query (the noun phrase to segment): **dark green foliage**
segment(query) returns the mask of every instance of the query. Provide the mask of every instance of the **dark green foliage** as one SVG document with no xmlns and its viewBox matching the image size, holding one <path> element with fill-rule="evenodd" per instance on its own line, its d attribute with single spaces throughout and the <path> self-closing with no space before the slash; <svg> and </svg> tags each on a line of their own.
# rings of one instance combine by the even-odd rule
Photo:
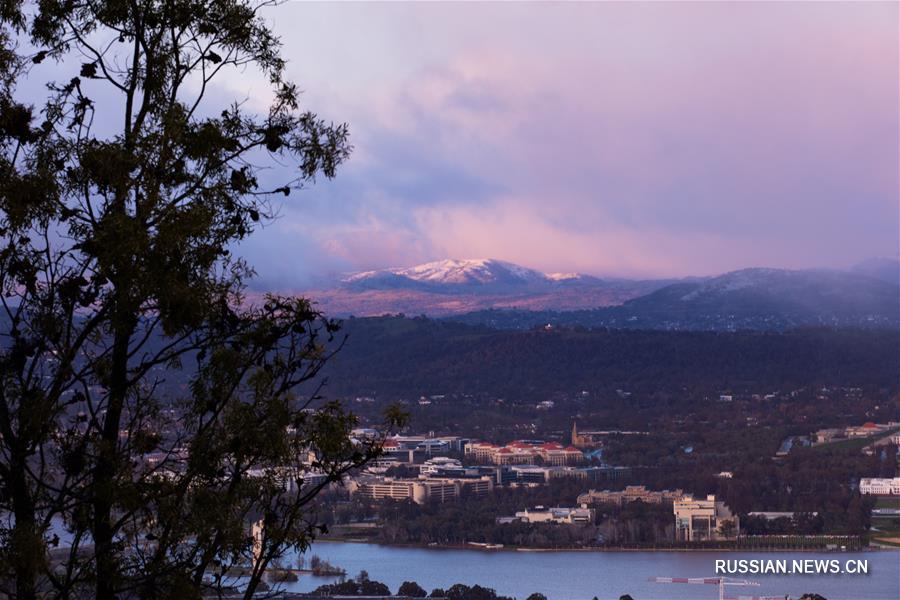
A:
<svg viewBox="0 0 900 600">
<path fill-rule="evenodd" d="M 338 595 L 363 596 L 390 596 L 390 589 L 384 584 L 380 582 L 370 580 L 367 578 L 360 581 L 346 581 L 338 583 L 320 586 L 312 593 L 323 596 Z"/>
<path fill-rule="evenodd" d="M 401 584 L 396 595 L 418 598 L 422 598 L 427 597 L 427 591 L 420 586 L 416 582 L 406 581 Z"/>
<path fill-rule="evenodd" d="M 800 330 L 782 333 L 741 332 L 591 331 L 500 331 L 420 318 L 381 317 L 349 320 L 345 325 L 354 342 L 334 364 L 338 377 L 336 390 L 347 394 L 376 393 L 382 396 L 418 396 L 422 394 L 479 393 L 498 395 L 536 394 L 593 389 L 601 382 L 611 388 L 621 387 L 654 390 L 677 386 L 762 387 L 825 384 L 893 386 L 900 375 L 900 331 Z"/>
<path fill-rule="evenodd" d="M 400 587 L 397 595 L 418 598 L 444 598 L 448 600 L 513 600 L 506 596 L 498 595 L 495 590 L 477 585 L 470 586 L 459 583 L 455 584 L 446 590 L 436 587 L 429 596 L 416 582 L 406 581 Z M 325 597 L 336 595 L 361 596 L 370 595 L 379 595 L 390 596 L 388 589 L 385 585 L 379 582 L 369 580 L 367 575 L 361 576 L 366 572 L 362 572 L 355 581 L 347 581 L 319 586 L 311 594 Z M 527 600 L 547 600 L 542 594 L 532 594 Z"/>
<path fill-rule="evenodd" d="M 469 586 L 462 584 L 455 584 L 446 591 L 446 598 L 449 600 L 512 600 L 505 596 L 498 596 L 494 590 L 490 588 L 485 588 L 478 585 Z"/>
</svg>

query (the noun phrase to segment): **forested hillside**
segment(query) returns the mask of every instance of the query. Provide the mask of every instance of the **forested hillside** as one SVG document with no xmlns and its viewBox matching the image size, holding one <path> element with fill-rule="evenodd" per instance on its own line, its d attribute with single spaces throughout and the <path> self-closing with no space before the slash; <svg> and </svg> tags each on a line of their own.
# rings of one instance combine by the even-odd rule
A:
<svg viewBox="0 0 900 600">
<path fill-rule="evenodd" d="M 382 317 L 347 320 L 343 331 L 350 337 L 327 369 L 330 394 L 371 394 L 404 395 L 459 393 L 539 393 L 610 387 L 649 390 L 683 385 L 688 387 L 775 388 L 781 386 L 822 384 L 894 386 L 900 379 L 900 332 L 885 330 L 842 330 L 814 329 L 783 332 L 685 332 L 622 330 L 566 330 L 503 331 L 420 318 Z"/>
</svg>

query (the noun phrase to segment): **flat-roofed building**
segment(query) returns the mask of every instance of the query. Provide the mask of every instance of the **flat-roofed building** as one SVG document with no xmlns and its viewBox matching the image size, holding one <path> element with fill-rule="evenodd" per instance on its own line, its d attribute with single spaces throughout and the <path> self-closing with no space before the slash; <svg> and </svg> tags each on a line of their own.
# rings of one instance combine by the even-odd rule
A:
<svg viewBox="0 0 900 600">
<path fill-rule="evenodd" d="M 900 495 L 900 477 L 892 478 L 861 478 L 859 485 L 859 490 L 861 494 L 868 495 Z"/>
<path fill-rule="evenodd" d="M 490 455 L 490 460 L 495 464 L 501 465 L 524 464 L 534 464 L 536 459 L 536 454 L 529 449 L 514 448 L 507 446 L 498 449 Z"/>
<path fill-rule="evenodd" d="M 350 493 L 359 497 L 374 500 L 390 499 L 399 501 L 408 500 L 421 504 L 431 500 L 442 502 L 461 496 L 462 494 L 485 495 L 493 491 L 493 479 L 487 476 L 477 478 L 468 479 L 446 478 L 429 478 L 407 479 L 384 477 L 373 477 L 361 479 L 349 488 Z"/>
<path fill-rule="evenodd" d="M 578 508 L 559 507 L 551 508 L 546 508 L 539 506 L 534 509 L 528 509 L 520 511 L 515 514 L 516 519 L 523 522 L 532 523 L 554 523 L 563 524 L 592 523 L 594 519 L 594 509 L 584 507 Z"/>
<path fill-rule="evenodd" d="M 464 445 L 464 452 L 466 456 L 470 456 L 478 460 L 490 460 L 493 454 L 499 447 L 495 445 L 487 442 L 470 441 Z"/>
<path fill-rule="evenodd" d="M 421 475 L 432 476 L 439 475 L 448 471 L 455 471 L 464 472 L 464 467 L 458 459 L 446 457 L 435 457 L 425 461 L 419 468 Z"/>
<path fill-rule="evenodd" d="M 584 453 L 573 446 L 563 447 L 559 444 L 551 442 L 542 445 L 538 448 L 538 452 L 541 457 L 543 464 L 554 466 L 562 466 L 579 463 L 584 460 Z"/>
<path fill-rule="evenodd" d="M 739 532 L 739 518 L 721 501 L 717 501 L 715 495 L 709 495 L 704 499 L 696 499 L 688 494 L 674 501 L 673 508 L 675 519 L 675 535 L 677 541 L 692 541 L 723 540 L 737 536 Z"/>
<path fill-rule="evenodd" d="M 422 504 L 426 499 L 424 486 L 418 485 L 415 480 L 408 480 L 388 478 L 374 478 L 356 482 L 354 486 L 349 487 L 351 494 L 363 498 L 373 500 L 381 500 L 388 499 L 400 501 L 407 499 Z"/>
<path fill-rule="evenodd" d="M 624 490 L 618 491 L 602 490 L 604 491 L 591 490 L 578 496 L 577 503 L 582 504 L 601 504 L 605 503 L 618 505 L 618 506 L 639 500 L 645 503 L 653 504 L 672 503 L 684 496 L 683 491 L 679 489 L 672 491 L 668 490 L 656 491 L 647 490 L 642 484 L 635 486 L 627 486 Z"/>
<path fill-rule="evenodd" d="M 819 429 L 814 435 L 817 444 L 827 443 L 840 438 L 846 437 L 845 430 L 838 428 Z"/>
<path fill-rule="evenodd" d="M 848 427 L 846 430 L 846 435 L 851 438 L 860 437 L 869 437 L 878 433 L 887 428 L 887 425 L 880 425 L 873 422 L 867 422 L 862 425 L 854 427 Z"/>
<path fill-rule="evenodd" d="M 490 477 L 486 476 L 484 477 L 469 479 L 455 479 L 451 481 L 458 487 L 460 494 L 468 494 L 476 496 L 483 496 L 488 494 L 493 490 L 494 484 L 494 480 Z"/>
<path fill-rule="evenodd" d="M 471 442 L 465 445 L 465 454 L 478 460 L 502 465 L 542 464 L 550 466 L 563 466 L 577 464 L 584 461 L 584 453 L 573 446 L 566 446 L 554 441 L 546 442 L 539 440 L 517 440 L 502 446 L 480 442 Z"/>
</svg>

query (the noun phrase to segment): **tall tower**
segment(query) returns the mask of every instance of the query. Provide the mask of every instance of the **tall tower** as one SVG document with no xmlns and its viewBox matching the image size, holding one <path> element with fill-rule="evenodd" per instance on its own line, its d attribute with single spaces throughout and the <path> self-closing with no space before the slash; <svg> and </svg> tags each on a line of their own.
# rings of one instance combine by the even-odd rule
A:
<svg viewBox="0 0 900 600">
<path fill-rule="evenodd" d="M 577 422 L 573 421 L 572 433 L 571 438 L 571 442 L 573 446 L 579 446 L 581 441 L 578 433 L 577 426 Z"/>
</svg>

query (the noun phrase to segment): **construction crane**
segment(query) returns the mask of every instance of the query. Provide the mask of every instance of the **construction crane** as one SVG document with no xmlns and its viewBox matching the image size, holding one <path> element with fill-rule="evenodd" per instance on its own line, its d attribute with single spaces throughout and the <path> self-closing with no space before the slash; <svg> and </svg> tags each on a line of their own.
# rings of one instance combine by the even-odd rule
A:
<svg viewBox="0 0 900 600">
<path fill-rule="evenodd" d="M 726 586 L 754 586 L 758 587 L 760 583 L 747 580 L 723 577 L 701 578 L 654 577 L 650 577 L 649 581 L 657 583 L 664 583 L 669 584 L 673 583 L 686 584 L 714 585 L 718 586 L 718 596 L 719 600 L 791 600 L 789 596 L 748 596 L 742 595 L 732 599 L 725 596 L 725 592 Z"/>
</svg>

